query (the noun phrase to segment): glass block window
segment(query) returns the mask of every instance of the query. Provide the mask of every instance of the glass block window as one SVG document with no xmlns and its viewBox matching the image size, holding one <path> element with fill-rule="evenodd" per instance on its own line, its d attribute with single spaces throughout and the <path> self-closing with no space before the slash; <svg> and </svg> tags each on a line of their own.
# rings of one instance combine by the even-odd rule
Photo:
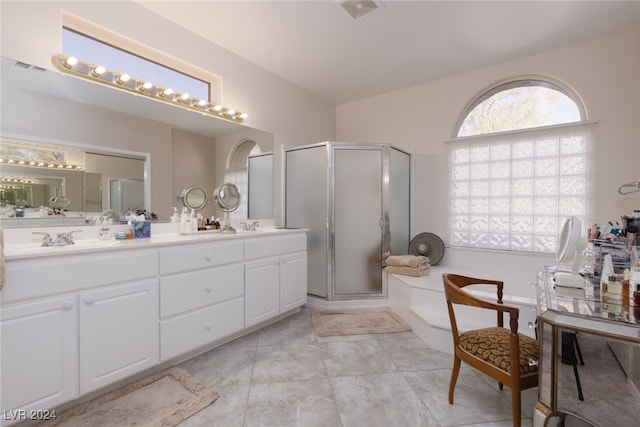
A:
<svg viewBox="0 0 640 427">
<path fill-rule="evenodd" d="M 587 201 L 588 154 L 593 125 L 582 123 L 549 126 L 489 133 L 483 132 L 479 135 L 455 139 L 449 143 L 450 175 L 450 245 L 456 246 L 526 252 L 552 253 L 556 251 L 558 237 L 563 221 L 574 214 L 585 221 Z M 496 114 L 498 120 L 504 124 L 504 110 Z M 580 110 L 574 105 L 575 112 Z"/>
</svg>

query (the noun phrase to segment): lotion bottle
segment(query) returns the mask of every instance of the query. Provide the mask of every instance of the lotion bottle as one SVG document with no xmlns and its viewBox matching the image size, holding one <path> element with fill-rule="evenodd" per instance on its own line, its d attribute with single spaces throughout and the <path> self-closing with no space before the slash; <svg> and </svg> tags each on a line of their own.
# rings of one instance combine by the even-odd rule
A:
<svg viewBox="0 0 640 427">
<path fill-rule="evenodd" d="M 191 229 L 190 231 L 198 231 L 198 225 L 197 216 L 194 209 L 191 209 L 190 221 Z"/>
<path fill-rule="evenodd" d="M 132 221 L 129 219 L 127 223 L 127 226 L 125 234 L 125 238 L 126 240 L 130 240 L 134 239 L 134 231 Z"/>
</svg>

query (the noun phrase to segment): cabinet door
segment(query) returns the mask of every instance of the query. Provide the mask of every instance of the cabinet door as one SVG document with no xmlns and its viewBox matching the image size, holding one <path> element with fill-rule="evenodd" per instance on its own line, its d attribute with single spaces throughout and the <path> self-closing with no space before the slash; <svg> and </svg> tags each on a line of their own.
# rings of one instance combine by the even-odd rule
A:
<svg viewBox="0 0 640 427">
<path fill-rule="evenodd" d="M 304 305 L 307 300 L 307 255 L 305 251 L 300 253 L 285 255 L 280 258 L 280 312 L 284 312 L 291 309 Z"/>
<path fill-rule="evenodd" d="M 150 279 L 121 286 L 116 286 L 97 291 L 80 294 L 80 390 L 83 394 L 141 371 L 158 363 L 159 359 L 159 318 L 158 285 L 157 279 Z"/>
<path fill-rule="evenodd" d="M 279 257 L 272 257 L 245 263 L 245 327 L 251 326 L 273 317 L 279 314 Z"/>
<path fill-rule="evenodd" d="M 5 307 L 0 311 L 2 404 L 3 418 L 3 426 L 8 420 L 6 415 L 9 410 L 21 409 L 26 411 L 47 409 L 74 398 L 78 397 L 78 369 L 77 300 L 74 296 L 53 298 L 34 303 L 27 303 Z"/>
</svg>

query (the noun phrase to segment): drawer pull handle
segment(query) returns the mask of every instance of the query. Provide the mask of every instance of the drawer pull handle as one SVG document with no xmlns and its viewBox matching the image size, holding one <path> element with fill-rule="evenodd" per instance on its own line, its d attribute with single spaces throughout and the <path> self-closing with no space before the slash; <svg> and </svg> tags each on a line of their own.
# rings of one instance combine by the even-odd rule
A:
<svg viewBox="0 0 640 427">
<path fill-rule="evenodd" d="M 66 301 L 65 303 L 64 301 L 62 308 L 66 311 L 70 310 L 73 306 L 73 303 L 68 301 Z"/>
<path fill-rule="evenodd" d="M 84 301 L 86 305 L 90 305 L 94 304 L 95 301 L 94 298 L 90 297 L 86 297 L 84 300 Z"/>
<path fill-rule="evenodd" d="M 205 324 L 205 328 L 207 331 L 211 330 L 212 326 L 211 323 L 207 323 Z"/>
<path fill-rule="evenodd" d="M 205 261 L 210 262 L 211 262 L 212 258 L 212 256 L 210 255 L 205 255 L 204 257 Z"/>
<path fill-rule="evenodd" d="M 210 286 L 206 286 L 205 289 L 206 292 L 209 293 L 212 291 L 212 287 Z"/>
</svg>

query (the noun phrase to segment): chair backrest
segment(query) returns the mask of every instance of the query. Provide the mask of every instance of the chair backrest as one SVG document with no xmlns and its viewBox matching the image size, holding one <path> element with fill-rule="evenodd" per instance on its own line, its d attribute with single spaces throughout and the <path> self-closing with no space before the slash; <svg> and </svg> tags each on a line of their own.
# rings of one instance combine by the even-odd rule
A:
<svg viewBox="0 0 640 427">
<path fill-rule="evenodd" d="M 504 327 L 504 321 L 503 316 L 506 311 L 510 316 L 510 327 L 513 333 L 517 333 L 519 312 L 518 308 L 504 305 L 502 300 L 504 284 L 502 281 L 475 278 L 471 277 L 445 273 L 443 276 L 447 306 L 454 340 L 456 340 L 459 333 L 453 305 L 455 304 L 471 306 L 493 310 L 497 312 L 497 326 Z M 495 303 L 479 298 L 464 290 L 463 288 L 470 285 L 491 285 L 496 287 L 496 301 Z"/>
</svg>

